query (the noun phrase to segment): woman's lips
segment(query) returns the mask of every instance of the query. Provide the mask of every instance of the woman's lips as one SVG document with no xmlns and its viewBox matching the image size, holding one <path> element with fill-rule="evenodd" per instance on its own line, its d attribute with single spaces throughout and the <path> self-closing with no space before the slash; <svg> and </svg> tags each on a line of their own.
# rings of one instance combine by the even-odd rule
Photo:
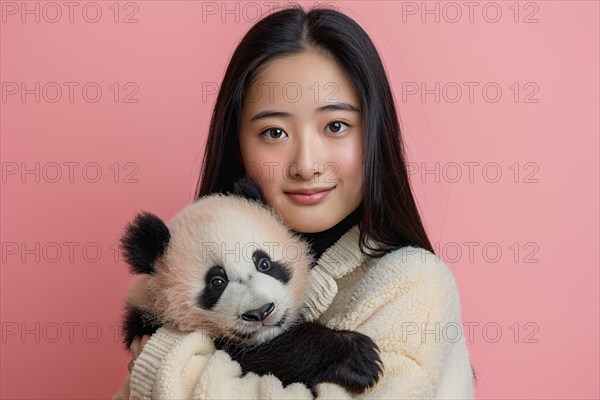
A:
<svg viewBox="0 0 600 400">
<path fill-rule="evenodd" d="M 309 205 L 316 204 L 322 201 L 335 187 L 331 188 L 331 189 L 315 193 L 308 195 L 297 193 L 290 193 L 286 192 L 286 195 L 296 202 L 305 205 Z"/>
</svg>

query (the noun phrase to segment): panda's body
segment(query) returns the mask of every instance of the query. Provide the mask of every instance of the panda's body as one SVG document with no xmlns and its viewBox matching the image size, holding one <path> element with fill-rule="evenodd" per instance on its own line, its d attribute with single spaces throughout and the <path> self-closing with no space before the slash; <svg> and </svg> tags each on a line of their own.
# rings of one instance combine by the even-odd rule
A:
<svg viewBox="0 0 600 400">
<path fill-rule="evenodd" d="M 381 363 L 376 345 L 370 338 L 357 332 L 333 330 L 319 324 L 302 322 L 301 313 L 310 283 L 310 266 L 313 260 L 308 244 L 286 226 L 279 215 L 266 206 L 256 185 L 247 178 L 236 183 L 236 193 L 232 195 L 215 194 L 203 197 L 183 209 L 167 225 L 153 214 L 141 213 L 127 228 L 122 240 L 124 255 L 133 273 L 140 274 L 129 290 L 124 319 L 124 341 L 127 349 L 136 335 L 153 333 L 163 324 L 182 331 L 202 330 L 214 338 L 216 348 L 225 350 L 240 364 L 244 372 L 272 373 L 285 383 L 302 382 L 313 388 L 319 382 L 337 383 L 358 394 L 375 384 L 381 371 Z"/>
</svg>

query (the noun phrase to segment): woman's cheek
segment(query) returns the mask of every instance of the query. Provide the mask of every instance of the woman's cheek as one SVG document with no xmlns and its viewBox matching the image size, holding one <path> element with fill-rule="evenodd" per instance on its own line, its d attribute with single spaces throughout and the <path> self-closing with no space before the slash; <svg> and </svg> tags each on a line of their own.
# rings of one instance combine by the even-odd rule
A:
<svg viewBox="0 0 600 400">
<path fill-rule="evenodd" d="M 336 174 L 342 179 L 348 179 L 354 177 L 358 173 L 362 172 L 362 155 L 360 151 L 361 150 L 353 149 L 344 153 L 337 154 L 334 161 L 335 165 Z M 329 169 L 329 172 L 332 173 L 333 169 Z"/>
<path fill-rule="evenodd" d="M 245 163 L 245 169 L 247 174 L 257 182 L 262 183 L 265 179 L 266 175 L 268 179 L 268 168 L 269 164 L 268 160 L 262 152 L 255 148 L 254 149 L 250 148 L 251 149 L 247 149 L 247 155 L 248 156 L 244 157 Z"/>
<path fill-rule="evenodd" d="M 342 182 L 344 194 L 349 197 L 347 201 L 351 201 L 354 199 L 360 199 L 361 191 L 363 180 L 363 164 L 362 149 L 360 145 L 355 144 L 352 148 L 347 148 L 345 152 L 341 153 L 336 156 L 336 170 L 335 177 Z M 333 173 L 331 172 L 325 176 L 328 180 L 332 180 L 328 177 L 334 177 Z"/>
<path fill-rule="evenodd" d="M 277 195 L 277 192 L 283 190 L 287 186 L 283 184 L 285 177 L 282 175 L 285 173 L 284 168 L 286 164 L 285 160 L 271 153 L 254 152 L 247 160 L 245 166 L 246 171 L 250 177 L 254 179 L 258 184 L 267 200 L 273 200 L 273 197 Z"/>
</svg>

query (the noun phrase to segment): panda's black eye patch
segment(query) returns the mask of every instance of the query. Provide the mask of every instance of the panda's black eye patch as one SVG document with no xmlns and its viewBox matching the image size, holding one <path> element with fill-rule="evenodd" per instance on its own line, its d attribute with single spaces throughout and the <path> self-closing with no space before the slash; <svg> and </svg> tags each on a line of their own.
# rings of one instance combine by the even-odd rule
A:
<svg viewBox="0 0 600 400">
<path fill-rule="evenodd" d="M 266 259 L 270 261 L 270 256 L 265 251 L 261 249 L 258 249 L 254 251 L 252 256 L 254 264 L 257 265 L 261 260 L 262 259 Z"/>
<path fill-rule="evenodd" d="M 284 264 L 277 261 L 271 260 L 270 256 L 263 250 L 259 249 L 253 253 L 253 261 L 257 270 L 262 273 L 266 274 L 280 281 L 284 284 L 287 284 L 291 278 L 291 272 L 289 268 Z"/>
<path fill-rule="evenodd" d="M 199 305 L 205 309 L 212 309 L 218 301 L 223 293 L 227 285 L 228 279 L 224 269 L 218 265 L 210 268 L 205 275 L 205 286 L 199 297 Z"/>
</svg>

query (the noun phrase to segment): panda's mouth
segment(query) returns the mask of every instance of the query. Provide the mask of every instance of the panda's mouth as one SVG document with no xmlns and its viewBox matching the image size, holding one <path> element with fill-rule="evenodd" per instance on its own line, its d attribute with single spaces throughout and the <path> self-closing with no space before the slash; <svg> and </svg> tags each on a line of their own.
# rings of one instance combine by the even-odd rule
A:
<svg viewBox="0 0 600 400">
<path fill-rule="evenodd" d="M 287 318 L 287 310 L 283 315 L 276 323 L 272 324 L 264 324 L 266 323 L 261 324 L 259 330 L 256 331 L 259 331 L 262 329 L 265 329 L 271 327 L 281 327 L 285 322 Z"/>
<path fill-rule="evenodd" d="M 280 329 L 286 321 L 288 316 L 287 310 L 282 317 L 274 324 L 267 324 L 263 323 L 255 330 L 251 332 L 242 332 L 238 330 L 234 330 L 233 332 L 235 336 L 243 340 L 252 340 L 256 338 L 259 334 L 264 332 L 275 327 Z"/>
</svg>

